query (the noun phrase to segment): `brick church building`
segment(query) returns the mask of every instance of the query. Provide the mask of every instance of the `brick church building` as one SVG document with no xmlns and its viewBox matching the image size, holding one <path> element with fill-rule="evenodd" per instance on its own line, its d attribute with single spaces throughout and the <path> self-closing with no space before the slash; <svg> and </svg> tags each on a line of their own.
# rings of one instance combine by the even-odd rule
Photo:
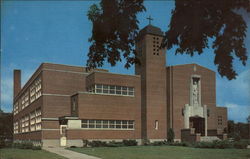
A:
<svg viewBox="0 0 250 159">
<path fill-rule="evenodd" d="M 87 72 L 84 67 L 73 66 L 47 63 L 42 63 L 25 85 L 21 87 L 21 70 L 14 70 L 14 97 L 13 101 L 14 125 L 14 140 L 30 140 L 36 142 L 40 142 L 45 146 L 82 146 L 82 139 L 110 141 L 113 140 L 132 139 L 136 140 L 140 143 L 146 139 L 152 141 L 167 140 L 167 132 L 171 127 L 174 131 L 176 141 L 204 141 L 210 138 L 220 138 L 222 139 L 226 137 L 225 131 L 227 126 L 227 108 L 216 106 L 216 81 L 215 72 L 199 65 L 195 64 L 189 64 L 173 66 L 166 66 L 166 50 L 160 48 L 160 44 L 163 37 L 163 32 L 158 28 L 149 24 L 139 32 L 136 47 L 141 64 L 135 66 L 135 75 L 115 74 L 103 69 L 97 69 Z"/>
</svg>

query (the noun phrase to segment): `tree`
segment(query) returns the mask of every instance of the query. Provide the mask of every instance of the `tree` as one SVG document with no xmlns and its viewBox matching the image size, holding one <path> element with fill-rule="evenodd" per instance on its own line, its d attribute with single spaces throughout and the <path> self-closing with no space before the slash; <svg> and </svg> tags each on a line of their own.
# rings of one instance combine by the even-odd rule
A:
<svg viewBox="0 0 250 159">
<path fill-rule="evenodd" d="M 175 136 L 174 132 L 172 128 L 170 128 L 169 130 L 168 128 L 167 137 L 167 141 L 169 142 L 173 142 L 175 137 Z"/>
<path fill-rule="evenodd" d="M 248 115 L 247 119 L 247 123 L 249 123 L 250 125 L 250 115 Z"/>
<path fill-rule="evenodd" d="M 214 48 L 215 56 L 214 62 L 218 67 L 218 71 L 221 76 L 225 76 L 230 80 L 236 78 L 237 74 L 233 68 L 233 64 L 234 56 L 239 58 L 243 65 L 245 65 L 248 57 L 244 43 L 247 26 L 244 20 L 237 10 L 242 9 L 246 10 L 249 14 L 250 10 L 250 0 L 175 0 L 175 8 L 172 12 L 172 16 L 168 31 L 166 32 L 161 46 L 170 49 L 175 45 L 178 46 L 176 53 L 193 55 L 197 52 L 198 54 L 202 54 L 204 48 L 208 48 L 208 39 L 211 38 L 215 39 L 212 46 Z M 106 59 L 113 67 L 118 61 L 121 61 L 122 54 L 126 61 L 125 67 L 129 68 L 132 64 L 141 62 L 136 57 L 135 44 L 135 40 L 138 34 L 138 21 L 136 16 L 138 12 L 146 11 L 142 0 L 101 0 L 99 5 L 94 4 L 90 8 L 88 15 L 89 20 L 93 23 L 92 36 L 89 40 L 92 44 L 89 49 L 87 64 L 88 68 L 92 68 L 101 67 Z"/>
</svg>

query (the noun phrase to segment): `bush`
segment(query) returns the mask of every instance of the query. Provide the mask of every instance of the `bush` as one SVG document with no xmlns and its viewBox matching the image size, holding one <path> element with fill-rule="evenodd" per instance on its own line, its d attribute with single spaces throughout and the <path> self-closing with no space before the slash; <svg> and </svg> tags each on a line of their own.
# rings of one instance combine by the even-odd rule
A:
<svg viewBox="0 0 250 159">
<path fill-rule="evenodd" d="M 236 141 L 235 143 L 234 141 L 233 147 L 239 149 L 246 149 L 248 145 L 248 142 L 242 141 Z"/>
<path fill-rule="evenodd" d="M 170 128 L 167 133 L 167 141 L 169 142 L 173 142 L 175 137 L 175 136 L 174 132 L 172 128 Z"/>
<path fill-rule="evenodd" d="M 170 143 L 170 145 L 175 146 L 190 146 L 190 144 L 186 142 L 172 142 L 174 143 Z"/>
<path fill-rule="evenodd" d="M 147 146 L 151 145 L 150 140 L 146 139 L 143 139 L 142 144 L 143 142 L 143 145 Z"/>
<path fill-rule="evenodd" d="M 123 142 L 118 142 L 112 141 L 106 144 L 108 145 L 105 146 L 110 147 L 120 147 L 124 146 Z"/>
<path fill-rule="evenodd" d="M 193 143 L 192 146 L 196 148 L 214 148 L 215 147 L 213 142 L 195 142 L 197 143 Z"/>
<path fill-rule="evenodd" d="M 124 140 L 122 141 L 125 146 L 137 146 L 137 141 L 135 140 Z"/>
<path fill-rule="evenodd" d="M 231 135 L 235 142 L 236 141 L 240 141 L 241 139 L 241 137 L 239 133 L 234 133 Z"/>
<path fill-rule="evenodd" d="M 0 149 L 5 147 L 6 146 L 5 143 L 4 139 L 0 138 Z"/>
<path fill-rule="evenodd" d="M 87 147 L 89 143 L 89 142 L 87 139 L 83 139 L 82 141 L 83 143 L 83 147 Z"/>
<path fill-rule="evenodd" d="M 89 142 L 88 145 L 92 147 L 102 147 L 107 146 L 107 143 L 106 142 L 98 141 L 91 141 L 93 142 Z"/>
<path fill-rule="evenodd" d="M 214 146 L 214 148 L 224 149 L 227 148 L 232 148 L 233 146 L 232 142 L 229 142 L 228 140 L 225 140 L 221 141 L 215 141 L 213 142 Z"/>
<path fill-rule="evenodd" d="M 41 150 L 42 149 L 41 146 L 34 146 L 33 144 L 32 150 Z"/>
<path fill-rule="evenodd" d="M 16 142 L 12 144 L 12 147 L 22 149 L 30 149 L 37 150 L 41 150 L 41 146 L 39 145 L 34 145 L 33 142 L 28 141 L 24 141 L 22 142 Z"/>
<path fill-rule="evenodd" d="M 238 141 L 232 142 L 227 140 L 223 140 L 223 141 L 205 142 L 201 142 L 193 143 L 193 147 L 200 148 L 216 148 L 220 149 L 231 148 L 243 149 L 247 148 L 248 143 L 245 141 Z"/>
<path fill-rule="evenodd" d="M 151 144 L 153 146 L 157 146 L 166 145 L 166 142 L 164 141 L 156 141 Z"/>
</svg>

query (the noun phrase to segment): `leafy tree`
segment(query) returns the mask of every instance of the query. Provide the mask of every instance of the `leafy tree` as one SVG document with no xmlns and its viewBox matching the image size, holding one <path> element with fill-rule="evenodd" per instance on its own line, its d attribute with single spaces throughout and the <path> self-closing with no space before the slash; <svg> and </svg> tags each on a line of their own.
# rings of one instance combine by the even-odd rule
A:
<svg viewBox="0 0 250 159">
<path fill-rule="evenodd" d="M 93 22 L 92 36 L 89 40 L 92 44 L 89 49 L 87 65 L 91 68 L 99 67 L 103 65 L 104 60 L 107 59 L 109 63 L 113 66 L 115 65 L 117 61 L 121 61 L 121 52 L 127 61 L 125 67 L 128 68 L 132 64 L 136 62 L 134 46 L 135 46 L 135 39 L 138 33 L 138 21 L 136 18 L 136 14 L 146 9 L 143 5 L 143 0 L 130 1 L 126 0 L 102 0 L 100 3 L 100 7 L 95 4 L 91 6 L 88 15 L 89 20 Z"/>
<path fill-rule="evenodd" d="M 0 138 L 3 139 L 1 138 L 6 139 L 12 139 L 13 131 L 13 117 L 12 113 L 6 113 L 2 112 L 4 113 L 0 113 Z"/>
<path fill-rule="evenodd" d="M 175 136 L 174 132 L 172 128 L 170 128 L 167 133 L 167 141 L 169 142 L 173 142 L 175 137 Z"/>
<path fill-rule="evenodd" d="M 193 55 L 197 52 L 198 54 L 202 54 L 204 48 L 208 48 L 208 39 L 213 38 L 214 39 L 212 47 L 214 48 L 215 57 L 214 62 L 218 67 L 218 71 L 221 76 L 225 76 L 230 80 L 236 78 L 237 74 L 233 68 L 233 61 L 235 56 L 245 65 L 248 57 L 244 43 L 247 26 L 241 14 L 237 13 L 239 9 L 243 9 L 250 13 L 250 0 L 175 0 L 175 8 L 172 12 L 172 16 L 168 31 L 166 31 L 164 38 L 162 42 L 162 47 L 166 47 L 170 49 L 175 45 L 177 46 L 176 53 Z M 122 55 L 126 60 L 125 68 L 129 68 L 132 64 L 140 62 L 136 57 L 135 42 L 139 30 L 138 26 L 137 13 L 145 11 L 143 0 L 101 0 L 100 5 L 92 5 L 88 13 L 88 18 L 93 22 L 92 36 L 89 40 L 92 44 L 89 49 L 87 64 L 88 68 L 92 68 L 101 67 L 106 59 L 113 67 L 120 60 Z"/>
</svg>

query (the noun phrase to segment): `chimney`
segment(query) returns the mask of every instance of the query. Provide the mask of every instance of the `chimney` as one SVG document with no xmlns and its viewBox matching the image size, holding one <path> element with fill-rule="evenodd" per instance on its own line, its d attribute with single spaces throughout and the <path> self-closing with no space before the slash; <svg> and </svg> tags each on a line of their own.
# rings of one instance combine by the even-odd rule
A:
<svg viewBox="0 0 250 159">
<path fill-rule="evenodd" d="M 14 70 L 14 82 L 13 80 L 14 84 L 13 87 L 14 85 L 14 93 L 13 91 L 14 95 L 13 93 L 14 98 L 15 98 L 21 89 L 21 70 Z"/>
</svg>

